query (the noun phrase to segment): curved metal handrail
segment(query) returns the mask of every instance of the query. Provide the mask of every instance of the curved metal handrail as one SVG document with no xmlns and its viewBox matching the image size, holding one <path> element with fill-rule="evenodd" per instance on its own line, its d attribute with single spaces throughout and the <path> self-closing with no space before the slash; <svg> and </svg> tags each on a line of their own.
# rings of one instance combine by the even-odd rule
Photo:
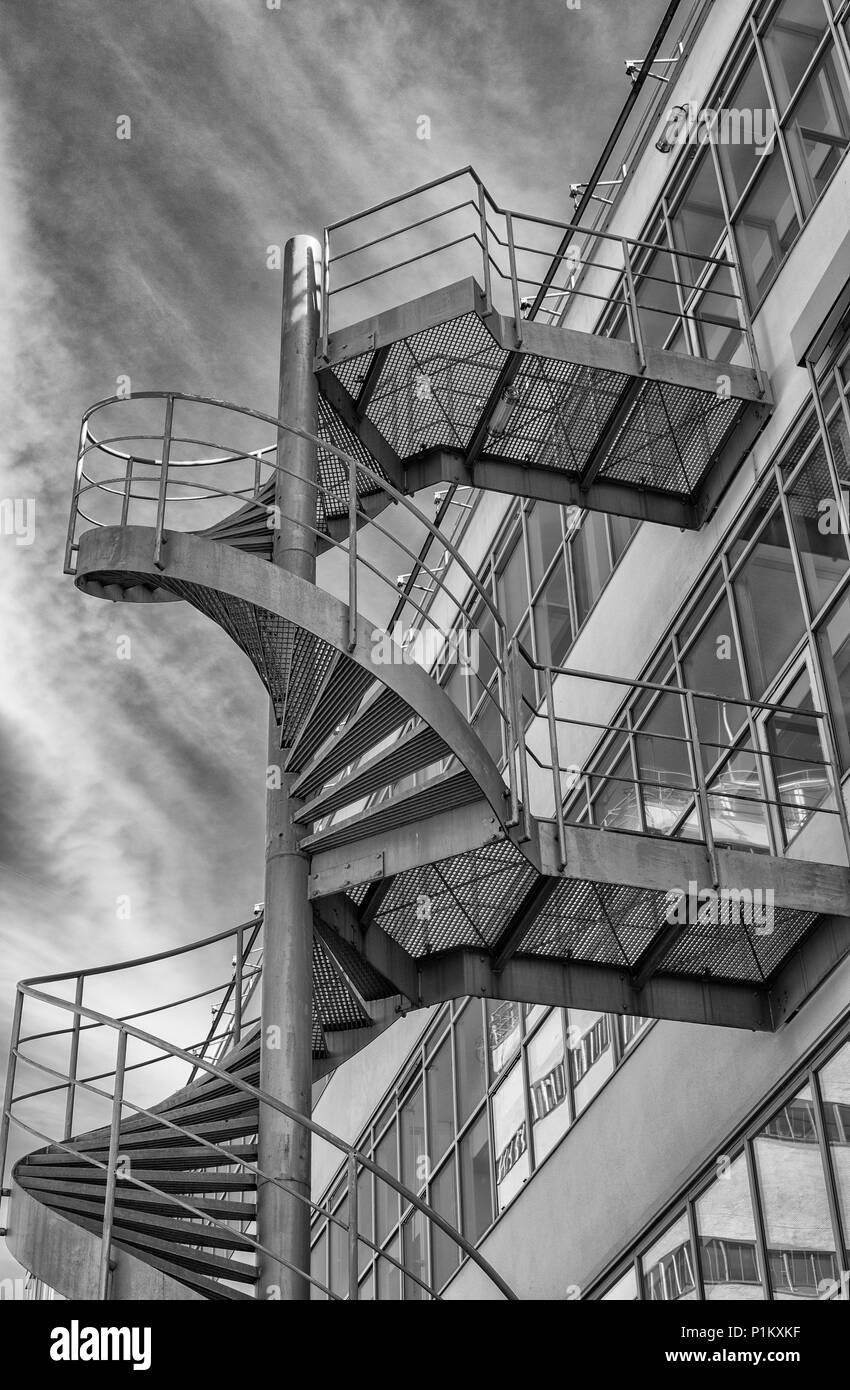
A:
<svg viewBox="0 0 850 1390">
<path fill-rule="evenodd" d="M 36 988 L 34 984 L 23 980 L 18 986 L 7 1092 L 3 1109 L 3 1159 L 9 1126 L 12 1122 L 49 1143 L 111 1173 L 114 1168 L 122 1113 L 125 1106 L 221 1154 L 226 1162 L 254 1172 L 262 1181 L 273 1183 L 346 1230 L 355 1252 L 361 1241 L 380 1257 L 388 1260 L 433 1297 L 441 1295 L 359 1231 L 356 1206 L 356 1168 L 365 1169 L 392 1188 L 408 1204 L 437 1226 L 492 1282 L 507 1300 L 516 1300 L 516 1295 L 493 1267 L 460 1232 L 399 1179 L 314 1120 L 273 1097 L 223 1067 L 119 1019 Z M 349 1214 L 346 1222 L 236 1154 L 163 1115 L 131 1101 L 123 1095 L 124 1059 L 129 1038 L 191 1065 L 194 1071 L 201 1071 L 283 1115 L 344 1155 L 355 1181 L 349 1184 Z M 36 1130 L 12 1112 L 15 1104 L 30 1098 L 32 1093 L 14 1096 L 15 1063 L 19 1060 L 61 1079 L 71 1089 L 79 1087 L 113 1102 L 109 1163 L 102 1163 L 65 1140 L 59 1141 Z M 119 1059 L 115 1069 L 116 1089 L 108 1093 L 86 1081 L 63 1073 L 21 1052 L 20 1023 L 25 996 L 118 1034 Z M 123 1180 L 130 1181 L 211 1224 L 230 1230 L 175 1194 L 166 1192 L 130 1173 Z M 303 1271 L 243 1231 L 243 1237 L 252 1247 L 297 1273 L 331 1297 L 338 1297 L 308 1271 Z M 101 1285 L 105 1291 L 111 1239 L 111 1212 L 105 1209 Z M 142 964 L 179 955 L 194 948 L 185 946 L 140 959 Z M 357 1298 L 358 1266 L 356 1257 L 350 1264 L 349 1297 Z M 74 978 L 73 972 L 54 977 L 38 977 L 38 983 L 52 983 Z M 221 941 L 238 929 L 208 937 L 205 944 Z M 107 1182 L 107 1207 L 115 1202 L 114 1184 Z M 86 974 L 102 974 L 110 967 L 99 967 Z M 128 961 L 114 967 L 119 970 L 131 967 Z"/>
</svg>

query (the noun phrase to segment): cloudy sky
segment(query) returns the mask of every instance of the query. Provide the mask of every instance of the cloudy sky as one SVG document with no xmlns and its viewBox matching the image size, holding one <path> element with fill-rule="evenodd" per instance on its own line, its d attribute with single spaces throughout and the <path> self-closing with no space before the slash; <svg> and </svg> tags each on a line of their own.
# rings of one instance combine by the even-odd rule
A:
<svg viewBox="0 0 850 1390">
<path fill-rule="evenodd" d="M 84 599 L 61 570 L 79 416 L 89 403 L 115 393 L 117 377 L 128 374 L 134 389 L 173 387 L 275 411 L 281 280 L 267 265 L 266 248 L 467 163 L 474 165 L 501 204 L 568 218 L 569 184 L 589 173 L 628 90 L 622 59 L 643 53 L 664 8 L 663 0 L 585 0 L 569 9 L 565 0 L 280 0 L 125 0 L 5 0 L 0 136 L 0 225 L 3 419 L 0 499 L 34 499 L 36 526 L 31 546 L 0 534 L 0 1048 L 4 1057 L 16 979 L 155 951 L 244 921 L 262 894 L 265 699 L 253 670 L 222 633 L 184 605 L 137 607 Z M 118 117 L 131 117 L 131 140 L 116 139 Z M 430 117 L 430 140 L 416 138 L 420 115 Z M 130 900 L 130 919 L 117 918 L 118 898 Z M 12 1268 L 3 1252 L 0 1277 Z"/>
</svg>

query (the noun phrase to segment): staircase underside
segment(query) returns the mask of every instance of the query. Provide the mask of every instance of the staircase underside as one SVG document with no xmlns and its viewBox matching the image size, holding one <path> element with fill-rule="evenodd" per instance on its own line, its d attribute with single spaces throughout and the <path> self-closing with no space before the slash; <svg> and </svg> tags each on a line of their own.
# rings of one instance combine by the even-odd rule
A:
<svg viewBox="0 0 850 1390">
<path fill-rule="evenodd" d="M 471 278 L 330 335 L 327 358 L 317 363 L 320 389 L 349 436 L 355 436 L 398 488 L 412 492 L 442 480 L 690 528 L 702 527 L 765 423 L 772 404 L 754 370 L 649 348 L 643 362 L 631 342 L 523 320 L 518 343 L 516 320 L 486 310 L 483 292 Z M 519 400 L 498 433 L 490 426 L 492 413 L 508 379 Z"/>
<path fill-rule="evenodd" d="M 284 745 L 311 815 L 336 814 L 316 824 L 304 845 L 311 852 L 311 890 L 323 956 L 317 974 L 316 1062 L 322 1063 L 322 1030 L 328 1065 L 389 1021 L 396 1006 L 416 1007 L 471 994 L 769 1030 L 783 1023 L 850 948 L 850 895 L 846 868 L 719 848 L 716 883 L 702 843 L 571 826 L 566 831 L 566 866 L 561 870 L 553 825 L 530 820 L 528 839 L 508 823 L 505 785 L 473 730 L 423 670 L 404 665 L 371 666 L 368 624 L 359 624 L 356 649 L 348 653 L 346 606 L 260 560 L 188 535 L 169 534 L 162 574 L 152 567 L 153 532 L 133 527 L 89 532 L 81 540 L 77 583 L 91 593 L 156 584 L 192 603 L 227 630 L 250 656 L 284 715 Z M 669 893 L 689 886 L 774 892 L 774 919 L 767 931 L 756 921 L 718 921 L 709 908 L 685 927 L 668 921 Z M 451 754 L 443 773 L 365 808 L 353 799 L 377 786 L 409 766 L 418 746 L 420 763 Z M 336 781 L 338 771 L 370 749 L 374 756 Z M 323 677 L 297 684 L 299 660 Z M 324 689 L 331 694 L 329 723 L 318 711 Z M 384 740 L 408 720 L 411 728 L 387 748 Z M 332 726 L 348 700 L 349 716 L 340 729 Z M 344 802 L 353 802 L 355 814 L 337 818 Z"/>
</svg>

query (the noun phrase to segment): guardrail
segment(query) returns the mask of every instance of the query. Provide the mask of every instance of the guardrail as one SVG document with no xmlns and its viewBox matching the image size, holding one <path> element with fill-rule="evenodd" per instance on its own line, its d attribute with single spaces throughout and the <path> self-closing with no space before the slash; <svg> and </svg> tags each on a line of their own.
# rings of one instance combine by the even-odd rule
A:
<svg viewBox="0 0 850 1390">
<path fill-rule="evenodd" d="M 528 793 L 529 767 L 550 784 L 551 813 L 537 817 L 556 824 L 562 868 L 566 861 L 566 823 L 571 822 L 593 828 L 701 840 L 714 866 L 717 842 L 783 855 L 793 836 L 816 816 L 837 817 L 846 864 L 850 865 L 850 827 L 841 788 L 839 761 L 827 712 L 762 701 L 538 662 L 520 642 L 511 644 L 526 671 L 533 672 L 541 703 L 528 699 L 528 682 L 518 682 L 522 690 L 518 742 L 520 766 L 525 766 L 523 806 L 534 800 Z M 638 720 L 624 718 L 620 710 L 612 721 L 568 713 L 570 682 L 605 691 L 610 702 L 612 687 L 644 694 L 647 698 Z M 820 753 L 799 757 L 770 745 L 775 721 L 793 719 L 797 728 L 811 728 Z M 666 698 L 668 718 L 680 731 L 653 728 L 648 719 Z M 613 804 L 602 795 L 611 786 L 623 791 Z M 650 744 L 664 748 L 662 757 L 648 756 Z M 585 730 L 593 746 L 584 751 Z"/>
<path fill-rule="evenodd" d="M 569 326 L 630 339 L 645 366 L 647 346 L 671 345 L 677 352 L 725 362 L 741 346 L 745 346 L 747 362 L 760 378 L 758 358 L 739 267 L 733 256 L 708 256 L 615 232 L 499 207 L 470 165 L 326 226 L 324 234 L 322 354 L 327 360 L 331 332 L 470 275 L 481 277 L 486 313 L 494 309 L 514 318 L 517 346 L 523 342 L 523 321 L 545 313 L 549 322 L 561 322 L 569 310 L 583 304 L 585 317 Z"/>
<path fill-rule="evenodd" d="M 0 1181 L 4 1178 L 11 1125 L 106 1173 L 98 1297 L 108 1299 L 121 1124 L 124 1113 L 146 1117 L 220 1157 L 221 1163 L 251 1172 L 260 1181 L 274 1184 L 344 1231 L 348 1242 L 348 1294 L 341 1295 L 260 1242 L 243 1222 L 240 1237 L 257 1254 L 265 1254 L 297 1273 L 322 1294 L 334 1300 L 359 1298 L 359 1248 L 362 1243 L 416 1284 L 430 1297 L 440 1298 L 441 1292 L 371 1240 L 358 1219 L 358 1175 L 365 1170 L 390 1188 L 458 1247 L 462 1254 L 476 1264 L 507 1300 L 517 1297 L 500 1275 L 460 1232 L 400 1180 L 308 1116 L 302 1115 L 210 1059 L 209 1052 L 225 1038 L 225 1053 L 238 1043 L 244 1023 L 238 1001 L 258 970 L 246 965 L 263 922 L 259 918 L 195 943 L 149 956 L 98 968 L 21 981 L 17 987 L 5 1094 L 0 1122 Z M 164 1061 L 189 1066 L 191 1080 L 200 1075 L 219 1079 L 262 1106 L 276 1110 L 345 1156 L 348 1178 L 348 1215 L 345 1221 L 326 1206 L 299 1195 L 286 1184 L 222 1145 L 152 1109 L 147 1099 L 150 1071 Z M 115 1017 L 82 1003 L 84 986 L 96 977 L 110 977 L 110 990 L 114 992 L 116 974 L 147 968 L 214 948 L 234 939 L 237 947 L 231 979 L 210 988 Z M 221 992 L 212 1030 L 192 1049 L 138 1028 L 132 1020 L 194 1006 Z M 107 1107 L 110 1114 L 108 1157 L 105 1164 L 71 1142 L 77 1098 L 81 1093 L 94 1106 Z M 233 1230 L 184 1198 L 123 1170 L 120 1183 L 134 1185 L 173 1207 L 176 1215 L 188 1215 L 229 1234 Z M 97 1033 L 100 1054 L 108 1052 L 107 1040 L 115 1040 L 115 1064 L 81 1075 L 79 1067 L 80 1037 Z M 40 1114 L 47 1096 L 59 1099 L 64 1119 L 58 1133 L 50 1133 L 21 1117 L 21 1107 L 38 1101 Z M 25 1001 L 64 1020 L 70 1015 L 69 1025 L 23 1034 Z M 48 1078 L 48 1084 L 24 1091 L 17 1086 L 18 1065 L 28 1066 Z M 23 1049 L 50 1041 L 49 1061 Z M 129 1062 L 127 1049 L 131 1043 L 153 1055 Z M 43 987 L 73 986 L 73 999 L 47 992 Z M 233 1010 L 232 1023 L 223 1030 L 218 1027 L 229 1002 Z M 67 1062 L 57 1055 L 60 1042 L 68 1042 Z M 211 1170 L 210 1191 L 215 1191 L 215 1174 Z"/>
<path fill-rule="evenodd" d="M 166 530 L 202 532 L 234 515 L 234 507 L 256 507 L 272 526 L 287 518 L 285 479 L 293 474 L 277 457 L 277 431 L 281 429 L 312 441 L 333 466 L 320 467 L 318 481 L 312 484 L 316 500 L 316 524 L 307 526 L 323 546 L 339 550 L 346 558 L 350 650 L 355 646 L 360 581 L 389 590 L 397 601 L 400 583 L 372 559 L 376 536 L 385 539 L 409 561 L 418 581 L 405 589 L 405 603 L 419 623 L 418 639 L 427 658 L 433 647 L 435 659 L 420 663 L 430 670 L 447 651 L 466 666 L 477 648 L 494 672 L 482 686 L 504 733 L 505 746 L 515 752 L 515 702 L 504 621 L 491 596 L 451 540 L 413 502 L 385 478 L 377 466 L 267 414 L 209 398 L 177 392 L 140 392 L 126 398 L 116 396 L 95 404 L 83 415 L 67 539 L 65 569 L 73 574 L 81 530 L 97 526 L 150 525 L 154 530 L 154 563 L 161 569 Z M 402 509 L 443 556 L 439 564 L 426 562 L 396 527 L 384 524 L 377 503 Z M 489 615 L 492 637 L 469 619 L 470 599 Z M 208 432 L 210 414 L 226 433 L 240 431 L 244 439 L 224 441 Z M 511 825 L 518 818 L 518 788 L 511 771 Z M 376 635 L 395 643 L 399 662 L 409 657 L 398 640 L 405 632 Z M 370 525 L 369 546 L 359 543 L 360 527 Z M 331 535 L 326 518 L 335 518 L 341 535 Z M 102 417 L 107 429 L 95 435 L 95 426 Z M 138 418 L 121 427 L 121 414 Z M 188 416 L 185 428 L 180 425 L 182 411 Z"/>
</svg>

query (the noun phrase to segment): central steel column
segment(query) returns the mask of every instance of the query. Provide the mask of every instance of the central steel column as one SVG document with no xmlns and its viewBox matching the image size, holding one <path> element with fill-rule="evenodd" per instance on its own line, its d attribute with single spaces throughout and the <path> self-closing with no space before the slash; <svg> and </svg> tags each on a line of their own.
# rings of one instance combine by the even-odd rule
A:
<svg viewBox="0 0 850 1390">
<path fill-rule="evenodd" d="M 281 786 L 267 792 L 267 814 L 260 1087 L 304 1115 L 311 1113 L 312 1063 L 312 912 L 308 897 L 308 860 L 299 845 L 307 830 L 292 823 L 296 802 L 290 794 L 294 776 L 283 771 L 288 733 L 277 726 L 272 709 L 270 719 L 268 765 L 281 768 Z M 319 327 L 318 301 L 321 249 L 311 237 L 292 238 L 285 247 L 278 419 L 316 434 L 318 430 L 318 391 L 313 366 Z M 287 471 L 277 473 L 273 559 L 278 566 L 311 582 L 316 580 L 316 508 L 317 450 L 312 443 L 279 429 L 277 458 Z M 261 1179 L 257 1201 L 257 1240 L 300 1269 L 310 1271 L 310 1212 L 305 1203 Z M 257 1158 L 261 1171 L 284 1181 L 289 1189 L 310 1198 L 310 1132 L 267 1107 L 261 1107 Z M 261 1254 L 258 1298 L 309 1299 L 309 1283 L 275 1259 Z"/>
</svg>

